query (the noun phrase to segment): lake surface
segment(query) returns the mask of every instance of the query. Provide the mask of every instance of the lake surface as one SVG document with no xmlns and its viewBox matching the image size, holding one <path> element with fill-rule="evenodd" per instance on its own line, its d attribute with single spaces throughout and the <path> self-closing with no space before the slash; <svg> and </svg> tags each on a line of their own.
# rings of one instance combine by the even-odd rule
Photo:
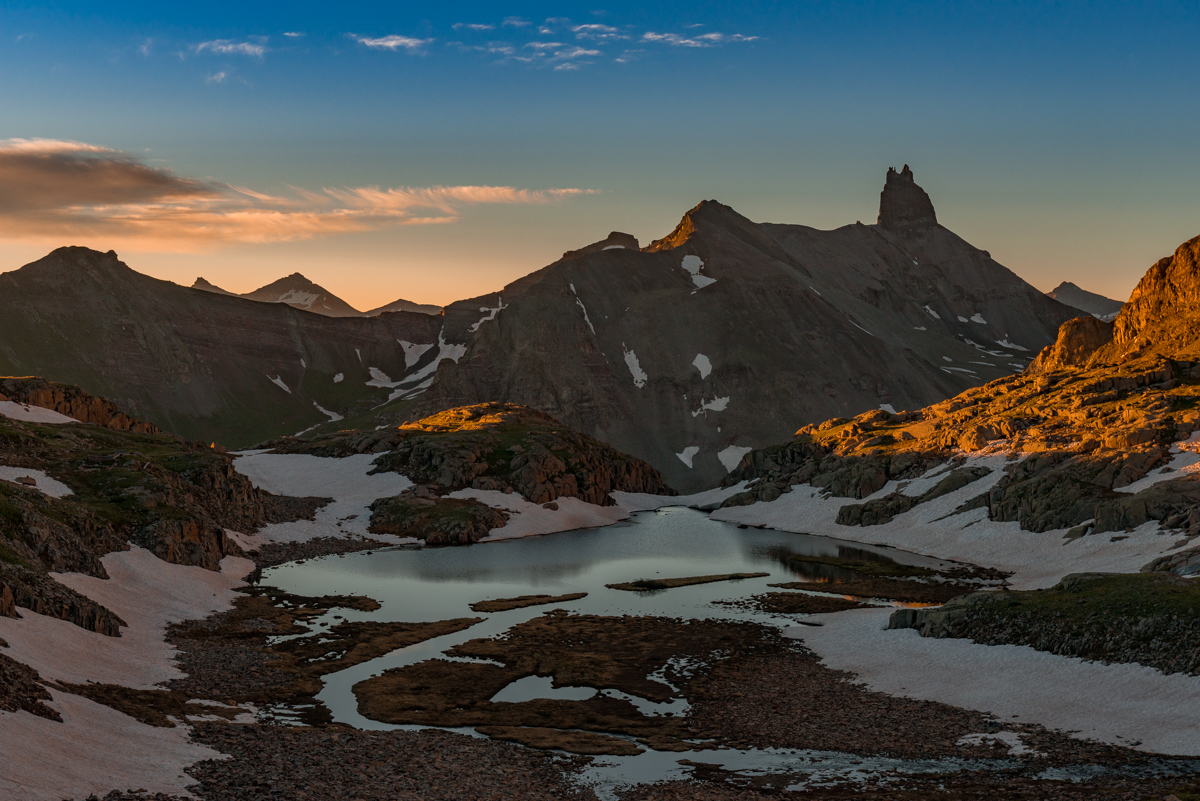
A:
<svg viewBox="0 0 1200 801">
<path fill-rule="evenodd" d="M 398 548 L 311 560 L 266 570 L 262 582 L 301 595 L 356 594 L 369 596 L 383 604 L 375 613 L 336 609 L 314 622 L 319 626 L 350 620 L 418 622 L 481 616 L 484 620 L 466 630 L 400 649 L 380 658 L 325 677 L 325 688 L 318 696 L 337 721 L 364 729 L 413 729 L 422 727 L 388 725 L 360 716 L 351 687 L 386 670 L 446 656 L 443 652 L 470 639 L 498 636 L 513 626 L 556 608 L 597 615 L 643 615 L 749 621 L 784 627 L 797 625 L 797 619 L 714 602 L 743 598 L 769 591 L 767 584 L 792 581 L 819 582 L 840 576 L 837 566 L 788 562 L 788 556 L 817 556 L 948 568 L 953 563 L 892 549 L 800 534 L 750 528 L 713 520 L 697 510 L 674 507 L 638 514 L 630 521 L 600 528 L 451 548 Z M 779 749 L 727 750 L 683 753 L 647 751 L 634 757 L 596 757 L 580 778 L 605 799 L 615 798 L 618 789 L 631 784 L 686 778 L 692 769 L 680 760 L 708 763 L 749 774 L 802 774 L 805 778 L 793 787 L 898 774 L 936 773 L 1010 766 L 1007 760 L 898 760 L 841 753 Z M 537 698 L 585 699 L 597 691 L 586 687 L 553 687 L 550 678 L 526 677 L 503 688 L 493 700 L 517 702 Z M 604 585 L 646 579 L 766 571 L 770 576 L 639 593 L 609 589 Z M 494 613 L 474 613 L 468 605 L 483 600 L 537 594 L 560 595 L 586 591 L 580 600 Z M 686 700 L 661 704 L 605 689 L 603 693 L 630 700 L 646 714 L 687 713 Z"/>
</svg>

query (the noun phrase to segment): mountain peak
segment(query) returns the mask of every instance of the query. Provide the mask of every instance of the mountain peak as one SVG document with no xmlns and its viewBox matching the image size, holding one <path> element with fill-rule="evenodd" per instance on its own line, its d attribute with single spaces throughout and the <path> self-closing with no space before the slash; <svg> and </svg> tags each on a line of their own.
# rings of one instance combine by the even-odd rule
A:
<svg viewBox="0 0 1200 801">
<path fill-rule="evenodd" d="M 704 200 L 687 212 L 672 233 L 661 239 L 653 241 L 645 250 L 650 251 L 668 250 L 681 246 L 701 227 L 714 227 L 735 230 L 756 227 L 753 223 L 731 207 L 714 200 Z"/>
<path fill-rule="evenodd" d="M 234 294 L 213 284 L 202 277 L 198 277 L 193 284 L 191 288 L 217 294 L 230 295 Z"/>
<path fill-rule="evenodd" d="M 889 166 L 881 196 L 878 225 L 893 230 L 901 230 L 937 226 L 935 210 L 929 196 L 916 182 L 912 171 L 906 163 L 899 172 Z"/>
</svg>

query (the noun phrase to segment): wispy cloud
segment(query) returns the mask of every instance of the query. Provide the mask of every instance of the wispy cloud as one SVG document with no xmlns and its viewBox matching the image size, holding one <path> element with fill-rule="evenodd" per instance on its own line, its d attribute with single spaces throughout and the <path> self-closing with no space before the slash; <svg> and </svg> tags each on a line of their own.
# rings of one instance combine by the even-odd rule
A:
<svg viewBox="0 0 1200 801">
<path fill-rule="evenodd" d="M 600 24 L 583 24 L 572 27 L 571 31 L 575 34 L 578 39 L 589 39 L 603 42 L 629 38 L 629 36 L 623 33 L 618 29 L 611 26 Z"/>
<path fill-rule="evenodd" d="M 502 25 L 506 27 L 525 27 L 530 25 L 530 22 L 519 17 L 509 16 L 503 20 Z"/>
<path fill-rule="evenodd" d="M 291 31 L 282 33 L 284 36 L 290 38 L 297 38 L 304 37 L 306 34 L 302 32 L 289 32 Z"/>
<path fill-rule="evenodd" d="M 59 243 L 73 237 L 102 238 L 104 243 L 118 241 L 147 250 L 198 251 L 229 243 L 278 242 L 402 226 L 455 223 L 466 207 L 489 204 L 548 204 L 596 192 L 577 188 L 535 190 L 504 186 L 362 187 L 307 189 L 291 187 L 288 195 L 273 195 L 217 182 L 186 178 L 164 168 L 150 166 L 130 154 L 85 143 L 38 139 L 0 139 L 0 239 Z"/>
<path fill-rule="evenodd" d="M 425 39 L 396 35 L 389 35 L 375 38 L 358 36 L 354 34 L 346 34 L 365 47 L 376 49 L 384 49 L 392 51 L 405 50 L 411 53 L 417 52 L 426 45 L 432 43 L 434 39 Z"/>
<path fill-rule="evenodd" d="M 642 35 L 641 41 L 649 43 L 661 43 L 673 46 L 682 47 L 700 48 L 711 47 L 728 42 L 733 43 L 755 41 L 760 37 L 737 34 L 709 33 L 690 37 L 686 37 L 673 33 L 664 34 L 652 32 L 648 32 Z"/>
<path fill-rule="evenodd" d="M 194 46 L 195 53 L 209 52 L 224 55 L 242 55 L 262 58 L 266 51 L 265 40 L 257 43 L 248 41 L 237 42 L 232 40 L 220 39 L 200 43 Z"/>
<path fill-rule="evenodd" d="M 455 23 L 452 27 L 456 30 L 460 30 L 464 29 L 474 31 L 489 31 L 495 29 L 495 25 L 475 23 Z"/>
<path fill-rule="evenodd" d="M 212 83 L 219 84 L 224 82 L 228 76 L 227 72 L 221 71 L 210 75 L 206 79 L 206 83 Z"/>
</svg>

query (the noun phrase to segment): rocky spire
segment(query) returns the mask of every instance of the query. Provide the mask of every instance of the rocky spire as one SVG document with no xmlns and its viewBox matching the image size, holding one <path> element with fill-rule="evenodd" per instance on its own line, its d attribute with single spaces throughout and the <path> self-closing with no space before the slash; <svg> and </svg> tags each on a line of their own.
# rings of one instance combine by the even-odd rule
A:
<svg viewBox="0 0 1200 801">
<path fill-rule="evenodd" d="M 881 198 L 878 222 L 880 226 L 893 230 L 903 230 L 933 226 L 937 225 L 936 215 L 930 198 L 922 188 L 916 184 L 911 170 L 906 163 L 899 173 L 893 168 L 888 169 L 885 186 L 881 194 Z"/>
</svg>

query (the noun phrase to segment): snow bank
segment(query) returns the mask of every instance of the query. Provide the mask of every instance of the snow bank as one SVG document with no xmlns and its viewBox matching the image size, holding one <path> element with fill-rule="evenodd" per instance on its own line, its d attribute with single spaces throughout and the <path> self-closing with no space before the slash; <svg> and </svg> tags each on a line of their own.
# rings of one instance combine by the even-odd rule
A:
<svg viewBox="0 0 1200 801">
<path fill-rule="evenodd" d="M 619 506 L 599 506 L 574 498 L 560 498 L 555 501 L 559 508 L 552 510 L 526 500 L 517 493 L 506 493 L 495 490 L 464 489 L 448 494 L 452 498 L 475 499 L 492 507 L 507 510 L 511 517 L 505 526 L 491 530 L 483 542 L 562 532 L 576 529 L 606 526 L 629 518 L 629 512 Z"/>
<path fill-rule="evenodd" d="M 34 479 L 36 483 L 32 488 L 37 490 L 50 497 L 58 498 L 73 494 L 72 490 L 66 485 L 50 477 L 43 471 L 34 469 L 18 467 L 12 467 L 0 465 L 0 479 L 16 483 L 19 478 L 26 477 Z"/>
<path fill-rule="evenodd" d="M 434 360 L 422 368 L 406 376 L 396 384 L 398 388 L 389 396 L 388 401 L 394 400 L 399 397 L 412 398 L 422 394 L 432 383 L 441 362 L 446 359 L 456 362 L 466 353 L 467 348 L 466 344 L 449 344 L 444 341 L 443 333 L 439 331 L 438 340 L 438 353 Z"/>
<path fill-rule="evenodd" d="M 272 377 L 268 375 L 268 379 L 289 394 L 291 394 L 291 390 L 282 379 L 279 375 Z"/>
<path fill-rule="evenodd" d="M 1129 664 L 1102 665 L 1013 645 L 985 646 L 962 639 L 921 638 L 914 630 L 885 630 L 891 609 L 863 609 L 813 617 L 822 627 L 798 626 L 787 630 L 787 636 L 803 640 L 830 668 L 852 672 L 871 689 L 899 696 L 939 702 L 993 714 L 999 718 L 1071 732 L 1075 736 L 1156 753 L 1183 756 L 1200 756 L 1200 679 L 1180 674 L 1167 675 L 1148 667 Z"/>
<path fill-rule="evenodd" d="M 119 684 L 137 689 L 153 689 L 157 684 L 184 676 L 174 664 L 175 649 L 164 641 L 165 628 L 171 623 L 205 616 L 232 607 L 233 591 L 255 567 L 247 558 L 225 557 L 220 573 L 197 567 L 171 564 L 158 559 L 148 551 L 136 547 L 129 551 L 109 554 L 101 560 L 110 578 L 106 580 L 75 573 L 52 574 L 56 580 L 107 607 L 127 623 L 119 637 L 110 637 L 83 629 L 71 623 L 20 609 L 21 620 L 0 617 L 0 637 L 10 644 L 4 654 L 37 670 L 43 678 L 77 683 L 96 682 Z"/>
<path fill-rule="evenodd" d="M 843 526 L 836 523 L 840 507 L 880 498 L 896 490 L 918 494 L 936 484 L 940 467 L 912 483 L 890 482 L 864 501 L 822 495 L 823 491 L 806 484 L 797 485 L 774 501 L 715 510 L 713 519 L 771 527 L 780 530 L 823 535 L 850 541 L 891 546 L 939 558 L 988 565 L 1014 574 L 1009 580 L 1015 589 L 1048 588 L 1069 573 L 1088 571 L 1105 572 L 1134 572 L 1151 560 L 1185 546 L 1175 538 L 1158 532 L 1158 523 L 1146 523 L 1116 542 L 1110 534 L 1094 534 L 1072 540 L 1064 540 L 1065 528 L 1039 533 L 1022 530 L 1017 522 L 990 521 L 987 510 L 980 508 L 954 515 L 954 509 L 992 488 L 1001 480 L 1007 459 L 1005 454 L 970 456 L 964 466 L 989 467 L 990 474 L 954 492 L 922 504 L 881 526 Z"/>
<path fill-rule="evenodd" d="M 321 407 L 314 399 L 313 404 L 318 411 L 330 418 L 330 422 L 338 422 L 345 418 L 341 415 Z"/>
<path fill-rule="evenodd" d="M 64 721 L 60 723 L 22 712 L 0 714 L 0 753 L 4 754 L 0 780 L 0 796 L 8 801 L 51 801 L 105 794 L 114 789 L 140 788 L 148 792 L 194 797 L 184 789 L 196 780 L 184 774 L 183 769 L 199 761 L 228 758 L 208 747 L 190 742 L 186 727 L 165 728 L 149 726 L 117 711 L 84 698 L 51 690 L 53 701 L 47 704 L 59 712 Z"/>
<path fill-rule="evenodd" d="M 699 371 L 701 379 L 706 379 L 712 370 L 711 362 L 705 354 L 697 354 L 692 363 Z"/>
<path fill-rule="evenodd" d="M 298 496 L 334 497 L 334 501 L 316 512 L 315 519 L 268 525 L 254 535 L 239 535 L 235 537 L 243 547 L 255 548 L 267 542 L 300 542 L 323 536 L 361 535 L 396 544 L 415 540 L 367 533 L 370 514 L 369 505 L 378 498 L 394 496 L 412 486 L 412 482 L 402 475 L 390 472 L 368 475 L 378 455 L 358 454 L 338 459 L 300 454 L 242 453 L 234 461 L 235 469 L 250 479 L 256 486 L 276 494 Z"/>
<path fill-rule="evenodd" d="M 744 490 L 748 482 L 743 481 L 733 487 L 717 488 L 689 495 L 672 496 L 616 491 L 609 494 L 618 505 L 630 512 L 650 511 L 665 507 L 678 506 L 702 509 L 715 509 L 728 498 Z"/>
<path fill-rule="evenodd" d="M 79 423 L 77 419 L 66 416 L 52 410 L 36 406 L 30 406 L 10 401 L 0 401 L 0 415 L 17 421 L 47 424 Z"/>
</svg>

